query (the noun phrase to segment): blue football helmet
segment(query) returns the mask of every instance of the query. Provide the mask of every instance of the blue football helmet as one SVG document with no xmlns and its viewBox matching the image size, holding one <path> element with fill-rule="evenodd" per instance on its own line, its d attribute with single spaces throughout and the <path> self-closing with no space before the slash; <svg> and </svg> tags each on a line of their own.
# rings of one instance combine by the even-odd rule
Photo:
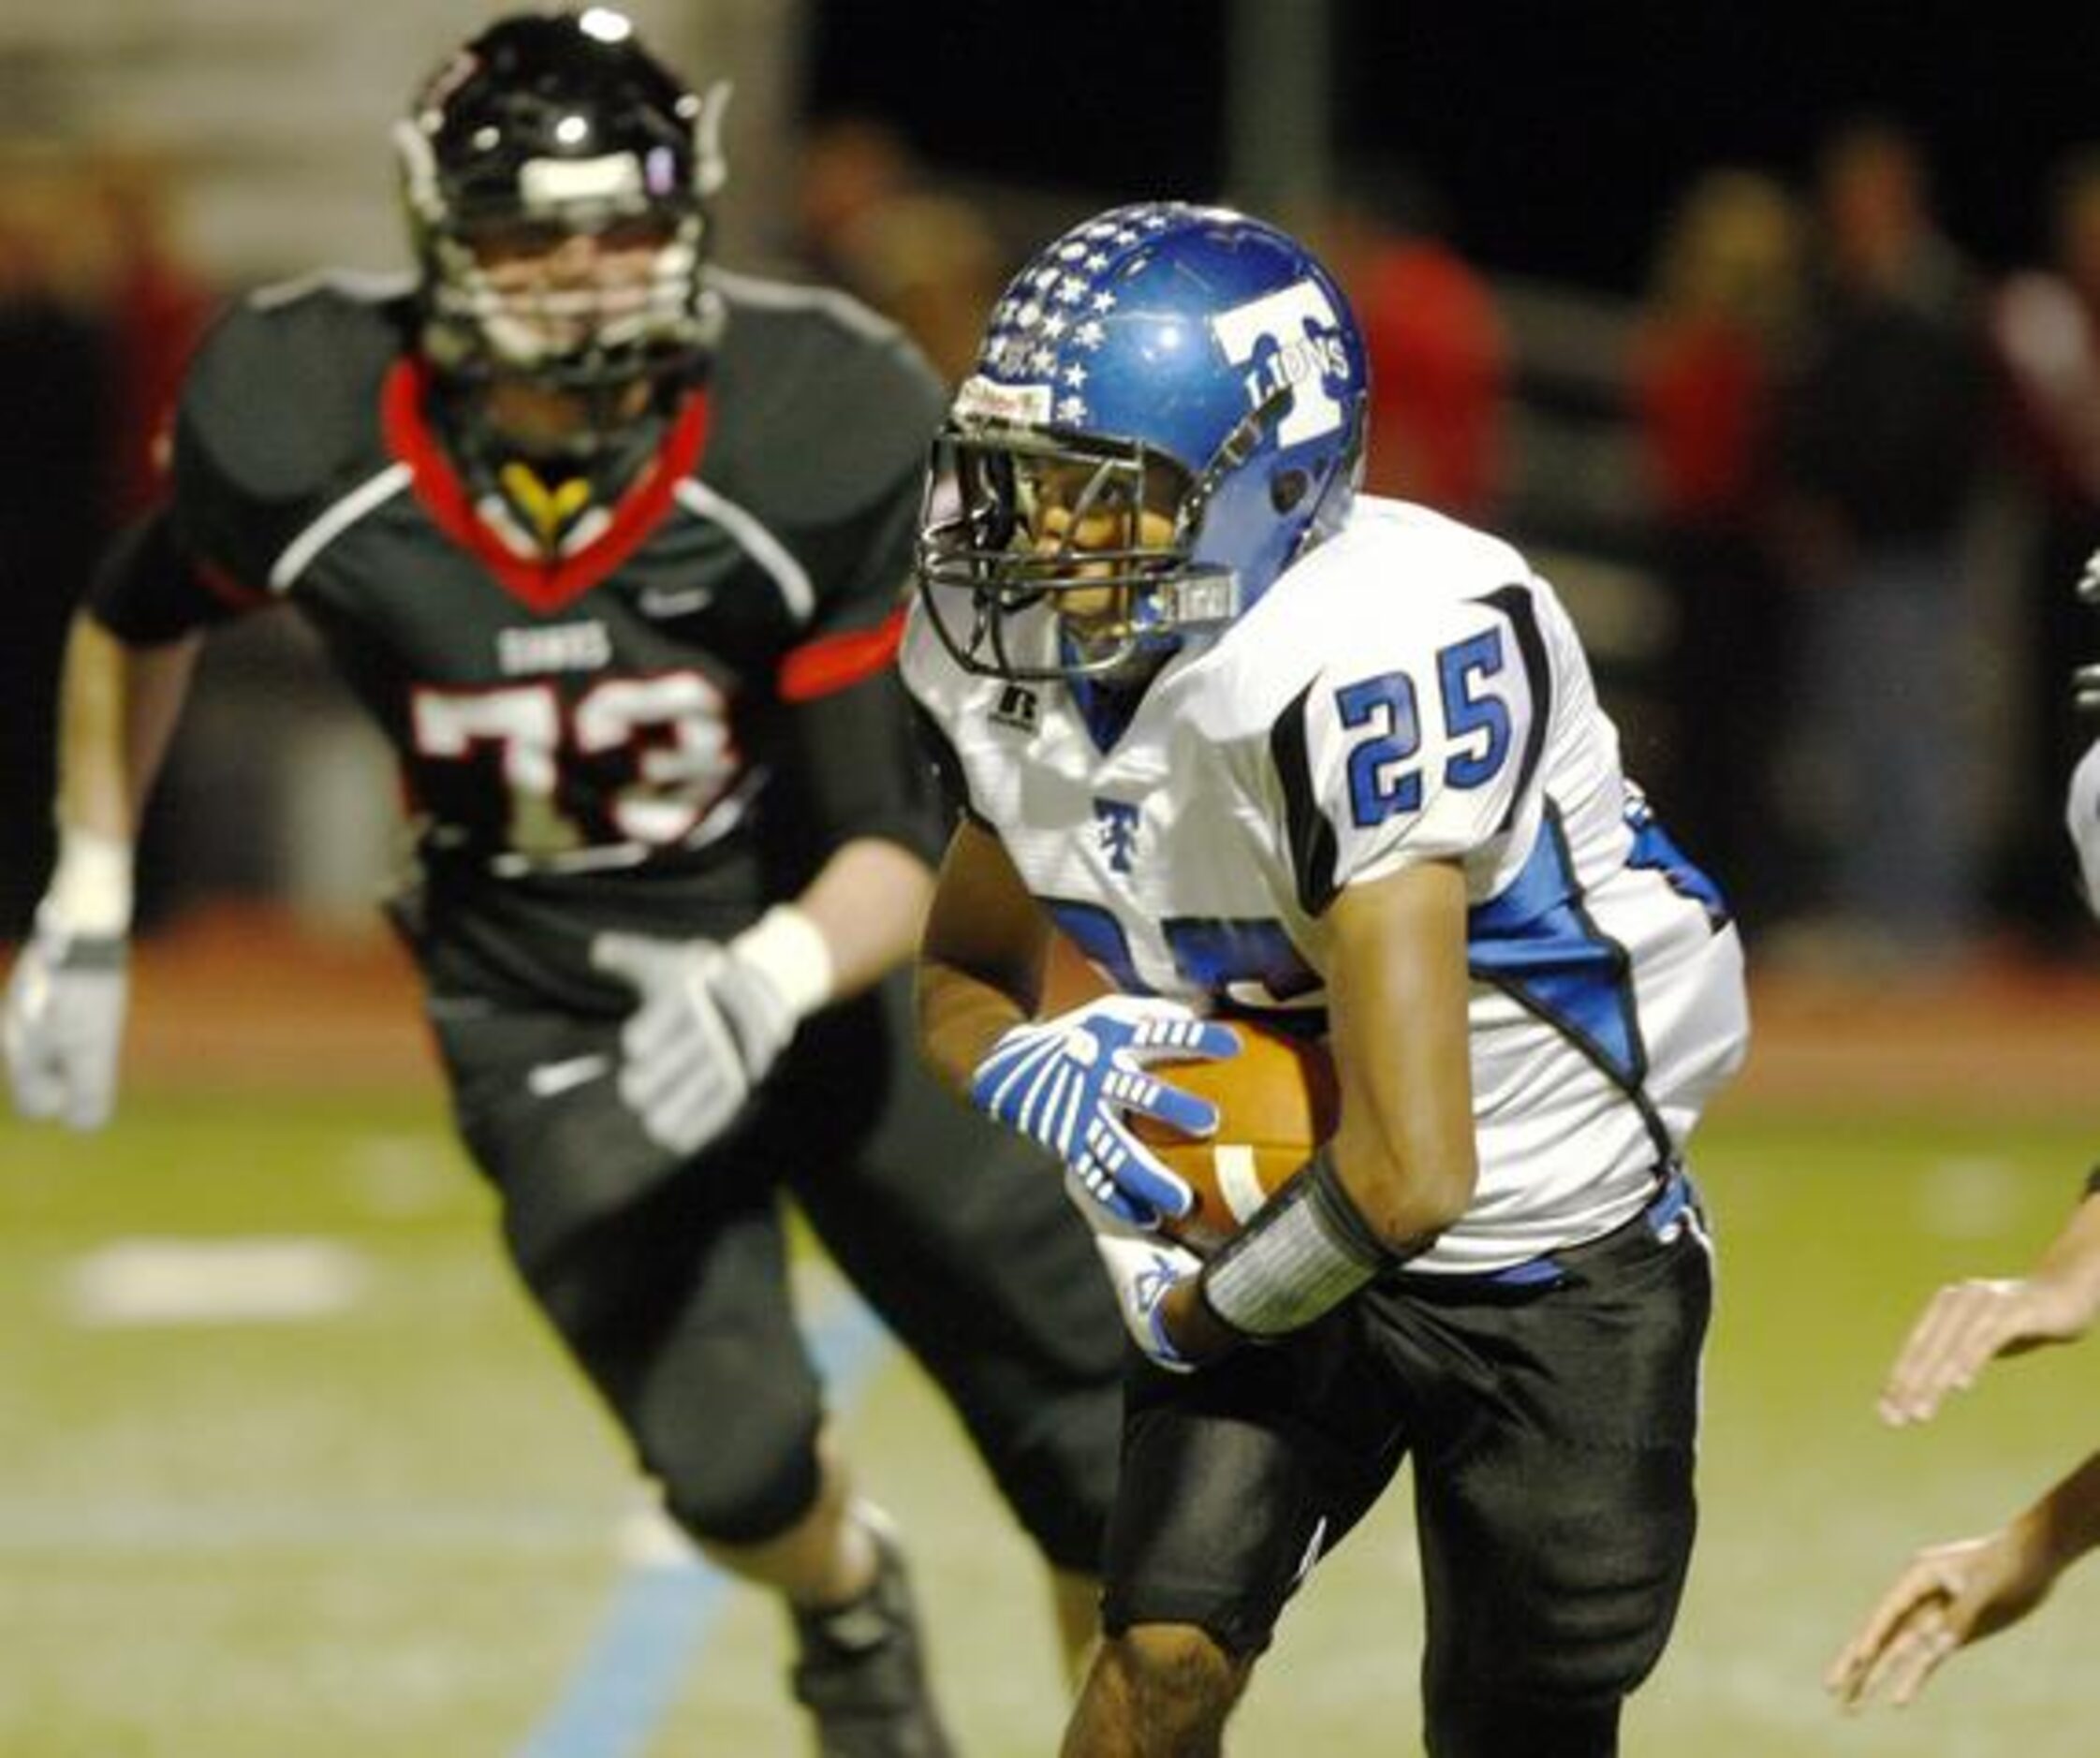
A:
<svg viewBox="0 0 2100 1758">
<path fill-rule="evenodd" d="M 1293 560 L 1341 525 L 1358 484 L 1369 384 L 1366 354 L 1345 295 L 1305 247 L 1273 227 L 1224 208 L 1151 202 L 1112 210 L 1063 234 L 1024 267 L 994 308 L 979 357 L 934 445 L 918 544 L 918 587 L 936 634 L 970 671 L 1021 680 L 1108 678 L 1141 656 L 1224 628 L 1255 604 Z M 1087 514 L 1114 515 L 1109 546 L 1072 541 Z M 1113 616 L 1058 616 L 1061 604 L 1101 603 L 1104 587 L 1115 590 Z M 1170 521 L 1170 538 L 1144 541 L 1138 508 Z M 1068 516 L 1061 523 L 1037 517 L 1052 491 Z"/>
</svg>

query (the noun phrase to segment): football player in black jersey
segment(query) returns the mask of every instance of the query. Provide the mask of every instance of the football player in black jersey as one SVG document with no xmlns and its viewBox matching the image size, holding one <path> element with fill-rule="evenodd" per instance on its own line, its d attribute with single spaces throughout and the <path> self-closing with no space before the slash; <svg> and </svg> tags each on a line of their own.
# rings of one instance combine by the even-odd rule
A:
<svg viewBox="0 0 2100 1758">
<path fill-rule="evenodd" d="M 663 68 L 617 14 L 599 9 L 501 20 L 440 67 L 396 131 L 419 274 L 395 289 L 328 277 L 249 298 L 217 326 L 190 370 L 177 414 L 169 504 L 117 546 L 74 629 L 65 686 L 59 861 L 7 997 L 6 1051 L 21 1107 L 93 1127 L 110 1112 L 123 1015 L 133 828 L 208 627 L 277 600 L 295 605 L 397 752 L 420 834 L 416 875 L 392 908 L 420 970 L 462 1136 L 501 1197 L 504 1239 L 525 1284 L 619 1420 L 678 1523 L 715 1560 L 786 1596 L 800 1641 L 794 1680 L 830 1754 L 939 1754 L 949 1749 L 925 1689 L 896 1542 L 850 1489 L 787 1292 L 780 1196 L 790 1190 L 840 1265 L 942 1385 L 1057 1580 L 1061 1624 L 1075 1651 L 1093 1627 L 1093 1584 L 1113 1472 L 1122 1330 L 1078 1215 L 1006 1135 L 943 1094 L 915 1061 L 903 969 L 929 895 L 938 828 L 891 669 L 924 447 L 943 411 L 942 388 L 894 330 L 844 297 L 743 279 L 710 263 L 718 109 Z"/>
</svg>

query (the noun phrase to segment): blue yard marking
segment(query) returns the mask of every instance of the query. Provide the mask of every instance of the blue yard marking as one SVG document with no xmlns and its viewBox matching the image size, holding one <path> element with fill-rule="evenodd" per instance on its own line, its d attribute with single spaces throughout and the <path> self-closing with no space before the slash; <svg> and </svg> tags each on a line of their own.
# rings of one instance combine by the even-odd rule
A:
<svg viewBox="0 0 2100 1758">
<path fill-rule="evenodd" d="M 646 1750 L 738 1585 L 700 1560 L 681 1560 L 637 1565 L 621 1582 L 595 1638 L 571 1676 L 563 1694 L 518 1750 L 513 1758 L 634 1758 Z M 856 1400 L 889 1353 L 888 1335 L 864 1305 L 848 1294 L 831 1301 L 811 1340 L 835 1410 L 843 1412 Z"/>
</svg>

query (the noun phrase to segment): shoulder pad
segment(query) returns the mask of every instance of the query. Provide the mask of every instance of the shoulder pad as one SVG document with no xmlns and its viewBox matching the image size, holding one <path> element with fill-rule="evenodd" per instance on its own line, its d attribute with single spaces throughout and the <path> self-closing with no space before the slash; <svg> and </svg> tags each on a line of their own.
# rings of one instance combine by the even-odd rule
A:
<svg viewBox="0 0 2100 1758">
<path fill-rule="evenodd" d="M 387 370 L 409 344 L 412 319 L 403 282 L 359 284 L 346 278 L 320 279 L 261 291 L 234 305 L 205 338 L 187 374 L 178 409 L 178 483 L 185 490 L 199 469 L 229 491 L 277 505 L 316 494 L 380 456 L 379 391 Z"/>
<path fill-rule="evenodd" d="M 729 318 L 713 377 L 717 420 L 708 473 L 741 482 L 751 501 L 771 504 L 786 522 L 805 525 L 834 523 L 894 491 L 901 478 L 918 473 L 946 407 L 946 391 L 921 354 L 895 326 L 844 294 L 716 272 L 715 283 L 728 301 Z"/>
</svg>

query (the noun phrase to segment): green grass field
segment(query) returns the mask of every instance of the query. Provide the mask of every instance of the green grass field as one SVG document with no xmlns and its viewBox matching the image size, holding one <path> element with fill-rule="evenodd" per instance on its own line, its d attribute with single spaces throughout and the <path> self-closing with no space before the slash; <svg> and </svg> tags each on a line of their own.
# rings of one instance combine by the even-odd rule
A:
<svg viewBox="0 0 2100 1758">
<path fill-rule="evenodd" d="M 524 1758 L 801 1751 L 778 1680 L 785 1650 L 771 1607 L 686 1568 L 637 1573 L 632 1540 L 646 1507 L 611 1431 L 538 1330 L 488 1241 L 488 1207 L 422 1085 L 329 1094 L 141 1091 L 108 1134 L 85 1138 L 0 1122 L 0 1728 L 5 1758 L 368 1758 L 372 1752 Z M 1629 1718 L 1628 1752 L 1750 1758 L 1786 1754 L 2071 1755 L 2092 1750 L 2080 1724 L 2100 1579 L 2074 1576 L 2040 1619 L 1955 1663 L 1916 1709 L 1846 1721 L 1825 1706 L 1820 1666 L 1909 1549 L 2001 1518 L 2096 1442 L 2093 1348 L 2006 1364 L 1928 1430 L 1885 1434 L 1870 1414 L 1876 1378 L 1918 1301 L 1945 1277 L 2022 1267 L 2058 1223 L 2095 1146 L 2091 1116 L 1962 1121 L 1919 1106 L 1871 1121 L 1726 1106 L 1700 1140 L 1699 1169 L 1722 1237 L 1722 1301 L 1709 1363 L 1703 1546 L 1674 1648 Z M 1028 1560 L 951 1427 L 907 1364 L 877 1355 L 847 1420 L 865 1486 L 910 1527 L 953 1721 L 977 1758 L 1052 1751 L 1061 1714 L 1046 1611 Z M 1418 1622 L 1403 1488 L 1294 1606 L 1241 1719 L 1235 1751 L 1299 1757 L 1417 1751 L 1412 1685 Z M 286 1304 L 237 1318 L 191 1312 L 200 1274 L 206 1297 L 238 1281 Z M 259 1250 L 234 1271 L 168 1248 Z M 839 1297 L 812 1265 L 813 1321 L 831 1323 Z"/>
</svg>

